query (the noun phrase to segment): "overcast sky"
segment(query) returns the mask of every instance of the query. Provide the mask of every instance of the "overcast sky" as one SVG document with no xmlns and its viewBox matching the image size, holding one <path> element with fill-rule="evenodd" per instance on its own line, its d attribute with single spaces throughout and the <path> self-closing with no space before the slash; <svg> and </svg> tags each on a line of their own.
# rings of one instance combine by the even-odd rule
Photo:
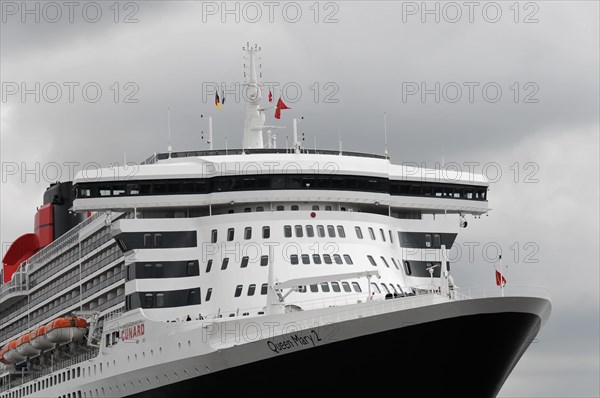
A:
<svg viewBox="0 0 600 398">
<path fill-rule="evenodd" d="M 227 3 L 228 14 L 220 2 L 120 2 L 74 2 L 72 8 L 60 3 L 2 2 L 1 45 L 1 240 L 4 245 L 32 229 L 34 212 L 49 181 L 71 179 L 73 170 L 125 161 L 138 162 L 168 146 L 167 108 L 171 109 L 173 150 L 207 149 L 201 133 L 207 129 L 206 115 L 214 116 L 215 147 L 241 147 L 244 101 L 234 90 L 243 82 L 242 47 L 247 41 L 261 45 L 262 82 L 277 82 L 276 99 L 281 95 L 289 107 L 278 124 L 291 126 L 291 117 L 305 117 L 300 126 L 308 146 L 337 149 L 340 135 L 344 149 L 383 153 L 385 144 L 383 116 L 386 112 L 389 150 L 394 163 L 415 162 L 433 167 L 442 162 L 487 175 L 491 180 L 489 216 L 475 220 L 459 235 L 457 246 L 464 250 L 452 268 L 459 286 L 492 285 L 494 276 L 490 259 L 496 246 L 501 247 L 508 270 L 508 284 L 544 286 L 552 294 L 553 312 L 550 320 L 515 369 L 499 395 L 507 397 L 599 397 L 599 129 L 599 3 L 595 1 L 509 2 L 438 3 L 406 2 L 313 2 Z M 226 102 L 219 112 L 207 87 L 214 84 L 227 84 Z M 292 131 L 280 130 L 278 143 L 281 147 Z M 473 259 L 468 259 L 468 248 L 476 244 Z M 456 366 L 470 358 L 456 358 Z"/>
</svg>

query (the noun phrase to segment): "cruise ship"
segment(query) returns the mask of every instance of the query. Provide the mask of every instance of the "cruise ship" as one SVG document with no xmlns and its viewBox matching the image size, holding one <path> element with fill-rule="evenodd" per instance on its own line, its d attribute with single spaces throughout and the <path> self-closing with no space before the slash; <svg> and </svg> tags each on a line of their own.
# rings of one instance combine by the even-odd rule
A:
<svg viewBox="0 0 600 398">
<path fill-rule="evenodd" d="M 17 238 L 4 255 L 0 291 L 0 398 L 43 397 L 73 398 L 106 397 L 161 397 L 187 394 L 231 396 L 251 393 L 287 396 L 335 396 L 363 390 L 370 395 L 398 395 L 495 397 L 549 316 L 552 308 L 548 295 L 529 288 L 512 294 L 500 274 L 499 285 L 475 290 L 457 286 L 448 256 L 462 228 L 472 228 L 488 210 L 488 181 L 480 174 L 464 173 L 449 180 L 443 171 L 393 164 L 388 155 L 304 148 L 295 118 L 292 122 L 293 143 L 278 148 L 265 114 L 273 109 L 262 95 L 257 67 L 258 46 L 244 47 L 247 96 L 242 149 L 212 149 L 212 127 L 209 150 L 156 153 L 136 168 L 102 168 L 92 177 L 81 171 L 72 181 L 51 184 L 34 216 L 34 231 Z"/>
</svg>

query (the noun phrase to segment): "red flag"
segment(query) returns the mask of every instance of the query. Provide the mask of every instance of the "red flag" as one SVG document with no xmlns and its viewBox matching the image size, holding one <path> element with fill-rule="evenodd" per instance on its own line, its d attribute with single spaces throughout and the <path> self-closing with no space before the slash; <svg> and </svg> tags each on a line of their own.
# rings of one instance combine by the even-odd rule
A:
<svg viewBox="0 0 600 398">
<path fill-rule="evenodd" d="M 505 286 L 507 282 L 503 275 L 496 269 L 495 271 L 496 285 L 504 287 Z"/>
<path fill-rule="evenodd" d="M 271 91 L 270 89 L 268 97 L 268 100 L 271 104 L 273 101 L 273 96 Z"/>
<path fill-rule="evenodd" d="M 280 119 L 281 115 L 281 110 L 284 109 L 291 109 L 283 102 L 281 98 L 279 98 L 276 109 L 275 113 L 275 117 L 276 119 Z"/>
</svg>

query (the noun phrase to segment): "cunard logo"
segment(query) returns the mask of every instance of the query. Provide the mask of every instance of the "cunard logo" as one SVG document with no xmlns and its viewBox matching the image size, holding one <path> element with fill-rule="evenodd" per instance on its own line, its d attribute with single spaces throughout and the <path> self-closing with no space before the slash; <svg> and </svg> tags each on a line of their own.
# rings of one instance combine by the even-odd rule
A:
<svg viewBox="0 0 600 398">
<path fill-rule="evenodd" d="M 122 341 L 126 341 L 137 338 L 144 335 L 145 331 L 145 327 L 144 322 L 139 322 L 135 323 L 130 323 L 121 328 L 120 332 L 120 336 Z"/>
</svg>

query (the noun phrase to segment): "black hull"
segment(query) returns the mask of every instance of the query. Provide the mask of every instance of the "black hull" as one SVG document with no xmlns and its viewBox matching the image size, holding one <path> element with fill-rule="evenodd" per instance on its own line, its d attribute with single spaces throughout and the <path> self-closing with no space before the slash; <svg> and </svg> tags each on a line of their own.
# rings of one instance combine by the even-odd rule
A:
<svg viewBox="0 0 600 398">
<path fill-rule="evenodd" d="M 410 395 L 434 397 L 456 396 L 465 397 L 495 397 L 516 364 L 540 329 L 542 319 L 533 313 L 505 312 L 462 316 L 408 326 L 294 352 L 209 374 L 134 395 L 134 397 L 155 398 L 198 395 L 221 396 L 245 396 L 257 394 L 261 396 L 354 396 L 358 389 L 365 388 L 370 396 L 405 396 Z"/>
</svg>

